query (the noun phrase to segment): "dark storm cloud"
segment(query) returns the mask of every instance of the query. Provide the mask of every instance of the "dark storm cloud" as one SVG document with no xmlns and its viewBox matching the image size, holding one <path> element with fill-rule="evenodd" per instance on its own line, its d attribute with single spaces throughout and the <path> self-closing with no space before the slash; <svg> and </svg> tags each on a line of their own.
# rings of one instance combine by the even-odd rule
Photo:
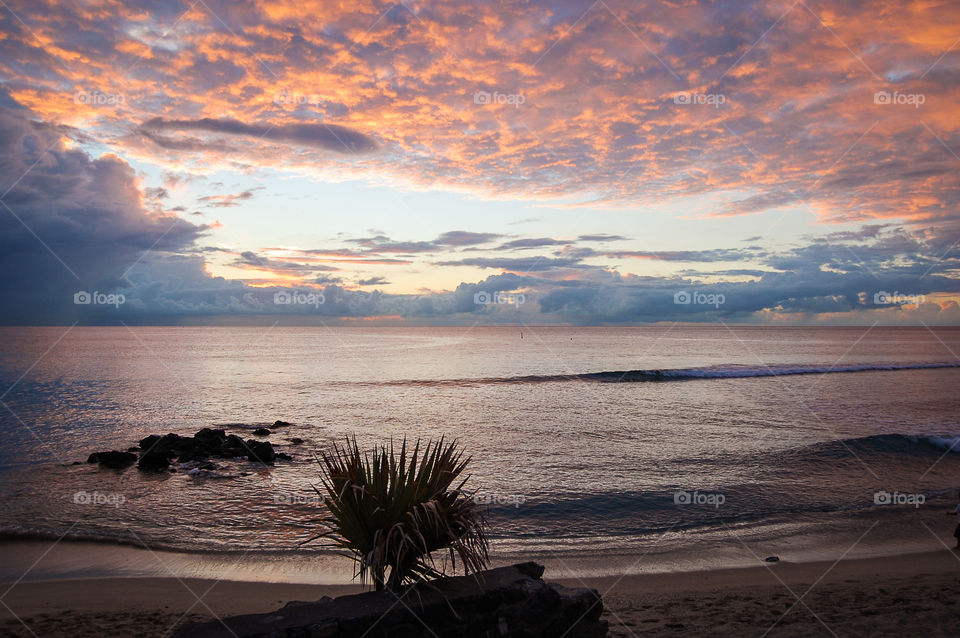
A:
<svg viewBox="0 0 960 638">
<path fill-rule="evenodd" d="M 0 211 L 0 266 L 5 275 L 0 281 L 0 294 L 4 295 L 3 322 L 58 321 L 74 310 L 73 296 L 77 291 L 116 290 L 127 286 L 124 276 L 145 251 L 166 251 L 186 248 L 207 229 L 173 216 L 153 214 L 144 209 L 134 170 L 123 160 L 109 154 L 93 160 L 84 151 L 65 148 L 58 130 L 31 120 L 23 110 L 0 108 L 0 187 L 8 191 Z"/>
</svg>

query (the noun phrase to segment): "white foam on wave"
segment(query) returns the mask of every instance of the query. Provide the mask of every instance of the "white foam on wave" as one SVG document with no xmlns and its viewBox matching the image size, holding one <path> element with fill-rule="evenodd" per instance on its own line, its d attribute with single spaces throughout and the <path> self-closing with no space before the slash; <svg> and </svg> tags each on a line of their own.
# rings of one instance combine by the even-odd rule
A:
<svg viewBox="0 0 960 638">
<path fill-rule="evenodd" d="M 713 367 L 664 370 L 659 372 L 665 377 L 694 378 L 739 378 L 812 374 L 822 374 L 844 372 L 885 371 L 948 368 L 960 367 L 960 362 L 937 362 L 921 363 L 873 363 L 838 365 L 782 365 L 760 366 L 713 366 Z"/>
<path fill-rule="evenodd" d="M 917 437 L 920 439 L 928 442 L 942 449 L 957 453 L 960 453 L 960 435 L 949 434 L 951 435 L 939 436 L 933 436 Z"/>
</svg>

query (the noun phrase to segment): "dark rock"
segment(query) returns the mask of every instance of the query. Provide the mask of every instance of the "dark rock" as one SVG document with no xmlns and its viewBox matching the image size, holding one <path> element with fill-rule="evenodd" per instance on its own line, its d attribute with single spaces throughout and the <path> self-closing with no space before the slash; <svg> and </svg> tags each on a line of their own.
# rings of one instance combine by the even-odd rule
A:
<svg viewBox="0 0 960 638">
<path fill-rule="evenodd" d="M 225 431 L 221 429 L 217 429 L 203 428 L 194 435 L 194 439 L 200 443 L 205 448 L 212 450 L 217 450 L 222 446 L 226 439 Z"/>
<path fill-rule="evenodd" d="M 275 454 L 275 458 L 278 459 L 288 461 L 292 461 L 292 457 L 289 455 L 285 453 L 281 452 L 276 452 Z"/>
<path fill-rule="evenodd" d="M 301 438 L 295 437 L 290 439 L 290 443 L 296 445 L 300 445 L 304 443 L 304 440 Z"/>
<path fill-rule="evenodd" d="M 278 421 L 275 421 L 272 427 L 276 428 L 281 427 L 283 427 L 293 425 L 289 422 L 284 421 L 280 420 L 276 420 Z"/>
<path fill-rule="evenodd" d="M 138 469 L 145 471 L 162 471 L 168 469 L 170 465 L 170 458 L 165 453 L 152 449 L 141 454 L 138 464 Z"/>
<path fill-rule="evenodd" d="M 144 438 L 139 441 L 139 448 L 143 450 L 148 450 L 154 446 L 161 438 L 159 435 L 153 434 Z"/>
<path fill-rule="evenodd" d="M 572 589 L 544 582 L 541 578 L 543 567 L 533 562 L 481 572 L 476 575 L 445 578 L 420 586 L 402 596 L 405 604 L 397 605 L 397 594 L 384 591 L 345 596 L 334 599 L 324 598 L 312 603 L 291 603 L 273 613 L 236 616 L 208 622 L 183 625 L 175 634 L 175 638 L 246 638 L 275 636 L 344 638 L 364 635 L 370 638 L 417 638 L 459 636 L 470 638 L 505 636 L 532 638 L 601 638 L 607 634 L 607 624 L 599 619 L 604 608 L 599 593 L 591 589 Z"/>
<path fill-rule="evenodd" d="M 219 455 L 222 458 L 231 458 L 241 456 L 246 456 L 247 450 L 244 442 L 239 436 L 231 434 L 227 436 L 225 441 L 222 446 Z"/>
<path fill-rule="evenodd" d="M 254 431 L 254 435 L 259 436 L 268 436 L 271 434 L 271 430 L 267 428 L 262 427 L 255 430 Z"/>
<path fill-rule="evenodd" d="M 324 596 L 316 601 L 290 601 L 285 604 L 281 609 L 282 610 L 305 605 L 312 605 L 320 603 L 325 603 L 333 601 L 334 599 L 328 596 Z"/>
<path fill-rule="evenodd" d="M 203 460 L 209 457 L 211 450 L 199 440 L 195 438 L 182 438 L 175 451 L 178 458 L 179 462 L 183 463 L 193 461 L 198 461 Z M 219 445 L 214 449 L 219 451 Z"/>
<path fill-rule="evenodd" d="M 172 458 L 178 456 L 192 446 L 192 443 L 187 443 L 187 439 L 174 433 L 169 433 L 161 437 L 157 435 L 151 435 L 140 441 L 141 446 L 144 450 L 138 463 L 138 468 L 145 471 L 162 471 L 168 469 Z"/>
<path fill-rule="evenodd" d="M 138 447 L 130 446 L 132 447 L 128 447 L 127 451 L 132 453 L 136 453 L 140 451 L 140 448 Z"/>
<path fill-rule="evenodd" d="M 124 469 L 131 466 L 137 462 L 137 455 L 129 452 L 111 451 L 106 451 L 92 454 L 87 459 L 87 463 L 99 463 L 100 467 L 105 467 L 113 469 Z"/>
<path fill-rule="evenodd" d="M 764 559 L 765 562 L 771 562 L 769 563 L 775 562 L 779 562 L 780 558 L 778 556 L 772 555 L 774 556 L 769 556 Z"/>
<path fill-rule="evenodd" d="M 252 461 L 268 464 L 273 464 L 275 457 L 275 453 L 272 444 L 268 442 L 263 442 L 250 439 L 245 443 L 247 448 L 246 453 L 247 458 Z"/>
<path fill-rule="evenodd" d="M 220 458 L 245 457 L 253 461 L 272 464 L 276 455 L 270 442 L 250 440 L 246 442 L 235 434 L 227 435 L 223 429 L 203 428 L 193 436 L 181 436 L 172 432 L 162 436 L 154 434 L 145 437 L 139 441 L 139 447 L 130 449 L 142 451 L 138 462 L 133 454 L 125 462 L 119 457 L 111 457 L 101 465 L 127 463 L 124 467 L 131 465 L 136 461 L 140 470 L 157 472 L 168 470 L 174 460 L 180 463 L 200 463 L 206 461 L 211 457 Z M 87 460 L 91 463 L 98 462 L 98 455 L 103 453 L 92 454 Z M 259 435 L 270 434 L 269 429 L 261 428 L 255 432 Z M 288 455 L 282 455 L 283 460 L 292 460 Z M 116 452 L 111 454 L 129 454 Z"/>
<path fill-rule="evenodd" d="M 183 447 L 180 436 L 174 433 L 168 433 L 155 441 L 151 447 L 147 449 L 147 452 L 156 452 L 165 455 L 174 455 L 179 454 Z"/>
</svg>

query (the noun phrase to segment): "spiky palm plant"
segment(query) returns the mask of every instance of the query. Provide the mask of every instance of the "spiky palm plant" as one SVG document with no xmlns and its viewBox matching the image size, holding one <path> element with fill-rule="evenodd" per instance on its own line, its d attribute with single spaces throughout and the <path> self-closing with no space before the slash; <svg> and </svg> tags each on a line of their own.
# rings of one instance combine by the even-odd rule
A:
<svg viewBox="0 0 960 638">
<path fill-rule="evenodd" d="M 323 539 L 342 550 L 357 562 L 357 574 L 365 584 L 369 575 L 377 590 L 385 588 L 395 591 L 407 583 L 443 576 L 433 557 L 433 552 L 448 549 L 451 568 L 455 572 L 458 557 L 465 573 L 481 571 L 488 563 L 488 542 L 485 530 L 484 510 L 464 488 L 467 478 L 459 479 L 471 458 L 464 457 L 456 442 L 428 441 L 422 450 L 419 438 L 410 453 L 405 438 L 398 455 L 392 442 L 387 446 L 377 446 L 370 452 L 361 452 L 355 437 L 319 453 L 318 460 L 321 467 L 321 487 L 315 487 L 329 513 L 322 520 L 323 530 L 310 540 Z"/>
</svg>

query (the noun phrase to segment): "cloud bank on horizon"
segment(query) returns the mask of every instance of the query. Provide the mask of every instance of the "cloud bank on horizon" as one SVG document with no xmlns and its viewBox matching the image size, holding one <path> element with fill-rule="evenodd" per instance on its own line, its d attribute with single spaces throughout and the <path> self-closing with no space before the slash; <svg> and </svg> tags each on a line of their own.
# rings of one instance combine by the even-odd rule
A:
<svg viewBox="0 0 960 638">
<path fill-rule="evenodd" d="M 3 323 L 89 323 L 266 320 L 437 323 L 610 323 L 690 321 L 952 324 L 959 323 L 960 188 L 960 6 L 949 2 L 683 2 L 313 3 L 302 0 L 66 3 L 14 0 L 0 14 L 0 288 Z"/>
</svg>

